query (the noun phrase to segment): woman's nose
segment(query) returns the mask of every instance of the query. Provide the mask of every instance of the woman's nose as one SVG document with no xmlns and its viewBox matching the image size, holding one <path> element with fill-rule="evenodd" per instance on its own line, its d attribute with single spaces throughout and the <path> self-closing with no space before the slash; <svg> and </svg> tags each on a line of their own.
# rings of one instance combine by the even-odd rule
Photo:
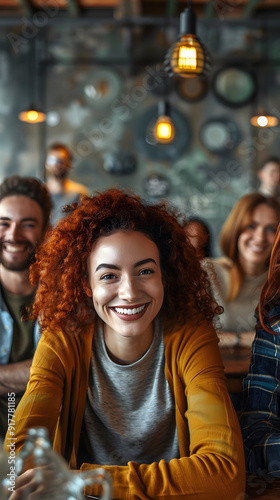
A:
<svg viewBox="0 0 280 500">
<path fill-rule="evenodd" d="M 133 277 L 123 277 L 121 281 L 119 287 L 119 292 L 118 294 L 121 299 L 126 300 L 131 302 L 132 301 L 139 297 L 139 290 L 136 281 Z"/>
<path fill-rule="evenodd" d="M 265 238 L 266 233 L 264 228 L 260 226 L 257 229 L 256 227 L 255 234 L 255 239 L 262 240 Z"/>
</svg>

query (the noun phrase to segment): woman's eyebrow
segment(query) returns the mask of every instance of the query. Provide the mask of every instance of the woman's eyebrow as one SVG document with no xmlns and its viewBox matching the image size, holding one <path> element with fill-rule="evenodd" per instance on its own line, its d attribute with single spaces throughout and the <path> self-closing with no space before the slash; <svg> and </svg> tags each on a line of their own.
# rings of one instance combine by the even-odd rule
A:
<svg viewBox="0 0 280 500">
<path fill-rule="evenodd" d="M 98 265 L 95 271 L 96 273 L 99 269 L 104 268 L 117 270 L 121 269 L 118 266 L 111 264 L 102 263 Z"/>
<path fill-rule="evenodd" d="M 144 259 L 134 264 L 134 267 L 137 267 L 147 263 L 152 262 L 156 265 L 157 265 L 156 261 L 152 258 L 146 258 L 148 259 Z"/>
<path fill-rule="evenodd" d="M 118 270 L 121 268 L 116 265 L 104 263 L 101 263 L 96 267 L 95 272 L 96 272 L 102 268 L 112 269 L 114 270 Z M 155 260 L 152 258 L 146 258 L 148 259 L 144 259 L 134 264 L 134 266 L 135 268 L 142 265 L 147 263 L 152 262 L 156 265 L 157 265 Z"/>
</svg>

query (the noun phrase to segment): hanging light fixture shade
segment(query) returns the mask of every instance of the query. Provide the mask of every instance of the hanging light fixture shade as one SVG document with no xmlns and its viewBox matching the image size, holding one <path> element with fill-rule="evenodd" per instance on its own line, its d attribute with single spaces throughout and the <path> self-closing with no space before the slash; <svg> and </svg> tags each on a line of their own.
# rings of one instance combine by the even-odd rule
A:
<svg viewBox="0 0 280 500">
<path fill-rule="evenodd" d="M 267 114 L 263 108 L 260 108 L 257 113 L 257 114 L 251 117 L 250 122 L 253 126 L 261 128 L 270 127 L 274 127 L 278 125 L 279 121 L 277 117 L 272 115 Z"/>
<path fill-rule="evenodd" d="M 169 104 L 165 101 L 160 101 L 158 108 L 158 118 L 155 125 L 154 130 L 154 136 L 157 143 L 163 144 L 167 144 L 171 143 L 174 139 L 175 135 L 175 130 L 174 125 L 170 117 L 170 108 Z"/>
<path fill-rule="evenodd" d="M 41 123 L 45 121 L 46 119 L 46 114 L 40 109 L 36 106 L 32 105 L 29 108 L 20 112 L 18 116 L 20 120 L 26 123 Z"/>
<path fill-rule="evenodd" d="M 46 119 L 46 115 L 41 108 L 39 104 L 41 102 L 40 98 L 41 88 L 42 86 L 40 81 L 41 67 L 40 60 L 39 47 L 37 37 L 35 37 L 29 41 L 29 51 L 28 53 L 29 65 L 27 66 L 29 75 L 29 83 L 28 90 L 30 97 L 30 102 L 28 99 L 27 103 L 31 105 L 20 112 L 18 116 L 19 120 L 28 123 L 32 124 L 44 122 Z"/>
<path fill-rule="evenodd" d="M 166 70 L 170 76 L 178 76 L 186 78 L 193 78 L 197 76 L 207 76 L 211 69 L 212 65 L 211 57 L 208 51 L 196 35 L 196 18 L 195 13 L 192 11 L 189 0 L 189 6 L 180 15 L 180 29 L 178 39 L 171 47 L 167 53 L 165 58 L 164 65 Z"/>
</svg>

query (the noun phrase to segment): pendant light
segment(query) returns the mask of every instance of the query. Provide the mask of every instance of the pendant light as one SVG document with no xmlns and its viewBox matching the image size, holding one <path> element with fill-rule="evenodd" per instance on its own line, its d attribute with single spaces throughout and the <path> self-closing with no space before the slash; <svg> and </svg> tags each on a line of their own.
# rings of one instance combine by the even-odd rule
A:
<svg viewBox="0 0 280 500">
<path fill-rule="evenodd" d="M 268 100 L 267 96 L 269 96 L 271 91 L 268 87 L 267 82 L 271 82 L 273 80 L 269 72 L 269 68 L 258 68 L 258 78 L 259 86 L 257 98 L 257 109 L 256 113 L 251 117 L 250 122 L 254 127 L 264 128 L 269 127 L 274 127 L 278 125 L 279 121 L 277 117 L 269 113 L 267 107 L 264 107 L 263 104 L 265 97 L 268 104 Z M 261 105 L 258 105 L 260 102 L 261 100 Z"/>
<path fill-rule="evenodd" d="M 37 47 L 36 36 L 32 43 L 30 41 L 29 61 L 29 75 L 31 83 L 30 86 L 32 97 L 35 98 L 35 103 L 31 103 L 28 107 L 20 112 L 18 116 L 19 120 L 29 124 L 41 123 L 46 120 L 46 115 L 37 103 L 39 99 L 38 100 L 39 88 L 39 66 L 37 63 Z"/>
<path fill-rule="evenodd" d="M 157 143 L 163 144 L 167 144 L 171 143 L 174 139 L 175 135 L 175 130 L 174 125 L 170 117 L 170 107 L 168 102 L 164 101 L 160 101 L 158 107 L 158 118 L 154 127 L 154 137 Z"/>
<path fill-rule="evenodd" d="M 46 114 L 42 111 L 36 106 L 32 104 L 29 108 L 19 113 L 19 120 L 28 123 L 40 123 L 45 121 L 46 119 Z"/>
<path fill-rule="evenodd" d="M 252 116 L 250 120 L 251 125 L 262 128 L 269 127 L 274 127 L 278 125 L 279 121 L 277 117 L 272 115 L 267 114 L 264 109 L 265 108 L 259 108 L 258 113 L 257 111 L 256 115 Z"/>
<path fill-rule="evenodd" d="M 209 52 L 196 35 L 196 16 L 191 7 L 191 2 L 189 1 L 188 6 L 180 15 L 180 28 L 177 41 L 173 44 L 167 53 L 164 61 L 164 65 L 166 70 L 170 76 L 178 76 L 186 78 L 190 78 L 206 76 L 210 71 L 212 64 Z"/>
</svg>

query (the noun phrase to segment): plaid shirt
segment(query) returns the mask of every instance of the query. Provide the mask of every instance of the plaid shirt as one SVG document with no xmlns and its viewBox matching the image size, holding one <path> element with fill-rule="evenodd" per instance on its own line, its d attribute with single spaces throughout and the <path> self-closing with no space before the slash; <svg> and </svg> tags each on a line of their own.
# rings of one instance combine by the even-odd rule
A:
<svg viewBox="0 0 280 500">
<path fill-rule="evenodd" d="M 252 356 L 248 375 L 243 381 L 243 407 L 240 420 L 244 443 L 246 466 L 246 471 L 261 476 L 280 477 L 280 334 L 280 305 L 271 305 L 267 318 L 267 322 L 274 331 L 275 335 L 269 333 L 262 329 L 261 325 L 257 324 L 255 337 L 252 347 Z"/>
</svg>

